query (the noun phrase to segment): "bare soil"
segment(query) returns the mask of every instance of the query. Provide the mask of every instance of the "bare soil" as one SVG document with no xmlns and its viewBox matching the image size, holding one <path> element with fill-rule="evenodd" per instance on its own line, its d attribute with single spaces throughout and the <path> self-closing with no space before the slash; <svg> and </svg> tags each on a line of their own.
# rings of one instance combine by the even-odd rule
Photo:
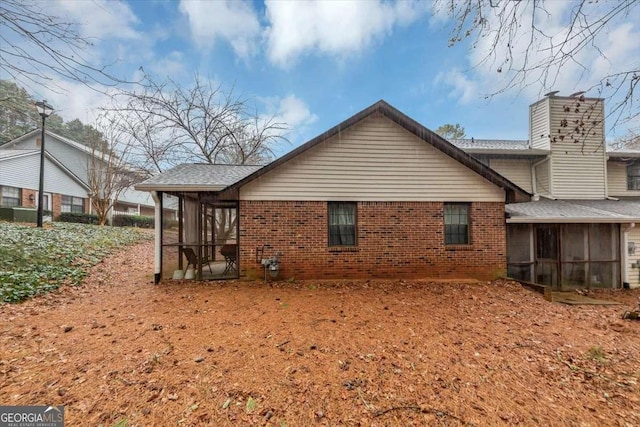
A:
<svg viewBox="0 0 640 427">
<path fill-rule="evenodd" d="M 497 425 L 640 426 L 640 321 L 621 320 L 622 312 L 636 308 L 640 290 L 600 291 L 589 294 L 623 303 L 618 306 L 570 306 L 547 302 L 540 295 L 509 281 L 482 282 L 368 281 L 271 283 L 234 281 L 201 283 L 169 280 L 157 286 L 152 284 L 153 252 L 151 242 L 127 249 L 96 266 L 83 286 L 65 289 L 18 305 L 0 305 L 0 403 L 9 405 L 38 404 L 65 405 L 67 426 L 324 425 Z"/>
</svg>

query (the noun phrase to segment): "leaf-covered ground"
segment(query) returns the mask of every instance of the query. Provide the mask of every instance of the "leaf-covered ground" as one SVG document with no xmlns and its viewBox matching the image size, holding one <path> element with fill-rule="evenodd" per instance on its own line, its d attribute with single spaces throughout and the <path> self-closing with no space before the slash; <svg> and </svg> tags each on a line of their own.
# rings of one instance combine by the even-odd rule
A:
<svg viewBox="0 0 640 427">
<path fill-rule="evenodd" d="M 342 425 L 405 426 L 409 425 L 640 426 L 640 321 L 621 320 L 622 312 L 635 308 L 640 291 L 602 291 L 592 295 L 622 302 L 620 306 L 569 306 L 546 302 L 541 296 L 508 281 L 474 283 L 402 281 L 305 282 L 268 284 L 238 281 L 205 283 L 168 281 L 158 286 L 152 285 L 152 244 L 135 245 L 95 266 L 82 287 L 67 287 L 22 303 L 0 306 L 0 401 L 4 404 L 65 404 L 67 426 L 144 426 L 271 425 L 275 426 Z"/>
<path fill-rule="evenodd" d="M 105 227 L 84 224 L 52 223 L 43 228 L 0 221 L 0 303 L 21 301 L 34 295 L 49 292 L 64 284 L 77 285 L 84 279 L 90 266 L 94 265 L 119 247 L 150 238 L 149 232 L 131 228 Z"/>
</svg>

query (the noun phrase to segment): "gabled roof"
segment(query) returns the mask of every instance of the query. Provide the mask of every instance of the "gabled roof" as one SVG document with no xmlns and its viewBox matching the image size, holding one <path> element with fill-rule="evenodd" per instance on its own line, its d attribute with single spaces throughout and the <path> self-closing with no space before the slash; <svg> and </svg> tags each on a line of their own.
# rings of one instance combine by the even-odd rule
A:
<svg viewBox="0 0 640 427">
<path fill-rule="evenodd" d="M 24 150 L 18 149 L 5 149 L 0 151 L 0 161 L 7 160 L 5 159 L 15 158 L 32 155 L 40 152 L 39 150 L 33 149 Z"/>
<path fill-rule="evenodd" d="M 495 171 L 477 160 L 462 150 L 401 112 L 383 100 L 381 100 L 365 109 L 313 139 L 302 145 L 280 158 L 229 186 L 226 190 L 231 191 L 237 190 L 242 186 L 254 180 L 305 152 L 315 146 L 330 139 L 373 114 L 380 114 L 394 122 L 423 141 L 451 157 L 497 186 L 526 198 L 532 195 Z"/>
<path fill-rule="evenodd" d="M 134 186 L 135 190 L 144 191 L 218 191 L 223 189 L 249 175 L 262 167 L 253 165 L 234 165 L 212 164 L 182 164 L 160 174 L 150 178 Z"/>
<path fill-rule="evenodd" d="M 1 162 L 22 157 L 33 156 L 40 156 L 40 150 L 34 149 L 2 149 L 0 152 L 0 162 Z M 55 157 L 45 150 L 45 156 L 66 174 L 88 191 L 90 189 L 83 181 Z"/>
<path fill-rule="evenodd" d="M 73 147 L 83 152 L 91 155 L 94 151 L 89 147 L 87 146 L 67 138 L 45 129 L 45 133 L 47 137 L 52 137 Z M 0 145 L 0 150 L 9 149 L 14 146 L 18 143 L 34 136 L 38 136 L 42 133 L 40 129 L 35 129 L 21 136 L 9 141 L 2 145 Z"/>
</svg>

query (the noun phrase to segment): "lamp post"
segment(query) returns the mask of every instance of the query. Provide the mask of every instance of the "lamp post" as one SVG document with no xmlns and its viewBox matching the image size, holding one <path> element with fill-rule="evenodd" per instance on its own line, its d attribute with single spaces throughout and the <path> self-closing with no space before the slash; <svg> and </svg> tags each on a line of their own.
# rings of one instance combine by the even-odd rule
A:
<svg viewBox="0 0 640 427">
<path fill-rule="evenodd" d="M 45 99 L 43 101 L 34 103 L 39 114 L 42 118 L 41 148 L 40 159 L 39 189 L 38 197 L 37 220 L 37 227 L 41 228 L 43 225 L 43 212 L 44 176 L 45 154 L 45 120 L 55 109 L 49 105 Z"/>
</svg>

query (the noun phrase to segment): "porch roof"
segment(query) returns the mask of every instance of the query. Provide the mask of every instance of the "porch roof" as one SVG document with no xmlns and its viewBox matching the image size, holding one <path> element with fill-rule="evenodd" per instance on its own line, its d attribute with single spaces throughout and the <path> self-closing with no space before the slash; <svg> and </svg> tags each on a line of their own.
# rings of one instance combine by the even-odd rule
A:
<svg viewBox="0 0 640 427">
<path fill-rule="evenodd" d="M 543 156 L 549 154 L 550 150 L 535 149 L 531 148 L 528 140 L 508 140 L 486 139 L 472 139 L 453 139 L 449 140 L 452 144 L 470 154 L 482 154 L 505 155 L 509 156 L 513 155 L 529 157 Z"/>
<path fill-rule="evenodd" d="M 640 200 L 552 200 L 545 199 L 536 201 L 520 203 L 514 203 L 506 205 L 506 213 L 511 216 L 507 219 L 507 223 L 628 223 L 640 221 Z"/>
<path fill-rule="evenodd" d="M 234 165 L 212 164 L 181 164 L 167 171 L 152 177 L 139 184 L 135 185 L 135 189 L 141 191 L 219 191 L 231 185 L 261 168 L 263 166 L 253 165 Z"/>
</svg>

